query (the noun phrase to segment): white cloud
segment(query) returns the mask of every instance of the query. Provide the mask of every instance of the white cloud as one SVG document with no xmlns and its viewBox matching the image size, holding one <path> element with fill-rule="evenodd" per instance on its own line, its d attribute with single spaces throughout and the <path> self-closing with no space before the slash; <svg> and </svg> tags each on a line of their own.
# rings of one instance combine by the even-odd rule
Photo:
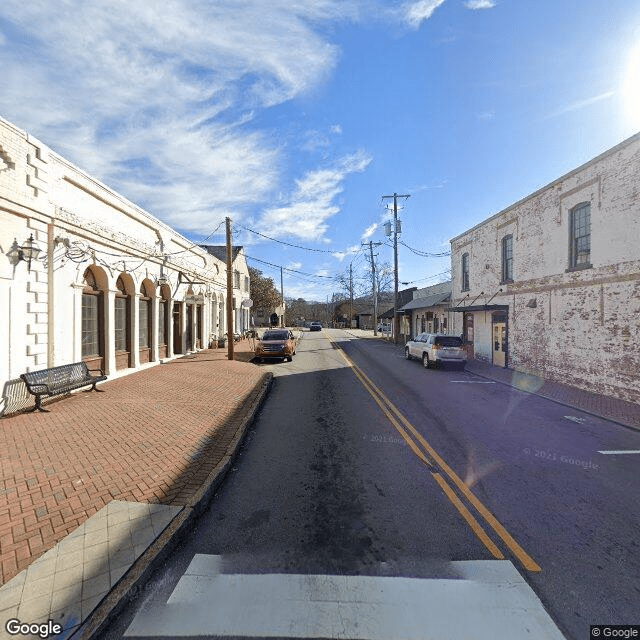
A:
<svg viewBox="0 0 640 640">
<path fill-rule="evenodd" d="M 594 104 L 611 98 L 615 95 L 615 91 L 608 91 L 606 92 L 586 99 L 580 100 L 565 106 L 547 115 L 545 119 L 553 118 L 568 113 L 583 109 Z"/>
<path fill-rule="evenodd" d="M 331 133 L 339 135 L 343 133 L 343 129 L 341 125 L 337 124 L 336 125 L 332 125 L 330 128 Z"/>
<path fill-rule="evenodd" d="M 419 28 L 422 22 L 431 18 L 436 9 L 443 4 L 446 0 L 421 0 L 417 2 L 411 2 L 404 5 L 404 14 L 406 22 L 411 26 L 415 28 Z"/>
<path fill-rule="evenodd" d="M 339 260 L 339 262 L 345 261 L 343 260 L 348 257 L 352 257 L 361 250 L 361 245 L 354 245 L 346 248 L 344 251 L 337 251 L 332 253 L 332 256 Z"/>
<path fill-rule="evenodd" d="M 327 220 L 340 211 L 340 207 L 334 200 L 343 190 L 343 184 L 348 174 L 363 172 L 373 159 L 362 150 L 341 159 L 332 167 L 310 171 L 302 178 L 296 181 L 296 189 L 284 206 L 271 208 L 266 211 L 258 226 L 259 230 L 266 235 L 273 236 L 291 235 L 307 240 L 326 241 L 324 236 L 328 228 Z"/>
<path fill-rule="evenodd" d="M 379 223 L 374 223 L 368 227 L 364 232 L 361 238 L 364 241 L 368 240 L 375 232 L 379 227 Z"/>
<path fill-rule="evenodd" d="M 493 0 L 470 0 L 464 4 L 469 9 L 473 10 L 488 9 L 492 8 L 496 6 L 496 2 Z"/>
<path fill-rule="evenodd" d="M 244 0 L 239 10 L 237 0 L 172 0 L 131 3 L 126 0 L 66 0 L 63 7 L 45 0 L 3 0 L 0 4 L 0 21 L 13 26 L 0 35 L 4 42 L 0 114 L 36 136 L 69 159 L 174 226 L 196 232 L 209 232 L 213 211 L 262 201 L 279 185 L 281 146 L 265 133 L 248 127 L 258 110 L 297 97 L 323 82 L 336 66 L 339 52 L 319 31 L 328 22 L 355 17 L 359 0 L 271 0 L 267 6 L 260 0 Z"/>
</svg>

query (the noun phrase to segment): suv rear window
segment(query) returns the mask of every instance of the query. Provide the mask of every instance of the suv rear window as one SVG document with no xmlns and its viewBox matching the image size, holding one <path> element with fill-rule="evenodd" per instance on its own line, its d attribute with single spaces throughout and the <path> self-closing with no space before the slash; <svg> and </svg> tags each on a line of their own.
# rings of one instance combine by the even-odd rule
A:
<svg viewBox="0 0 640 640">
<path fill-rule="evenodd" d="M 262 339 L 265 340 L 287 340 L 289 335 L 285 332 L 265 332 Z"/>
<path fill-rule="evenodd" d="M 435 338 L 435 344 L 439 346 L 450 347 L 462 347 L 462 341 L 460 337 L 456 336 L 439 336 Z"/>
</svg>

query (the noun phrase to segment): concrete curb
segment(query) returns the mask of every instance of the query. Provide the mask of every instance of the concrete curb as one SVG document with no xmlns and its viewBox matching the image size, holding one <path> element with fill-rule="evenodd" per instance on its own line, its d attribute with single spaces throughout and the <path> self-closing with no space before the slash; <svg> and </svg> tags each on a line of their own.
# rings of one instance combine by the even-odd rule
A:
<svg viewBox="0 0 640 640">
<path fill-rule="evenodd" d="M 130 601 L 140 593 L 144 585 L 158 567 L 169 555 L 179 542 L 181 538 L 191 527 L 196 519 L 204 510 L 229 471 L 247 431 L 265 399 L 273 379 L 272 373 L 265 373 L 257 396 L 242 420 L 222 460 L 211 472 L 205 482 L 162 533 L 138 559 L 99 605 L 71 637 L 81 640 L 88 640 L 105 629 Z"/>
</svg>

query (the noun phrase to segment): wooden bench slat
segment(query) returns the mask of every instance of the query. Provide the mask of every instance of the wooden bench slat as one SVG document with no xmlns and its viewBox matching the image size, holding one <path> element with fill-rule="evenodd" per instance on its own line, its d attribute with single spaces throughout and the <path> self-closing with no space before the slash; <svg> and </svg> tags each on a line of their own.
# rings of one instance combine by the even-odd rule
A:
<svg viewBox="0 0 640 640">
<path fill-rule="evenodd" d="M 46 411 L 41 404 L 43 396 L 52 396 L 71 391 L 78 388 L 91 385 L 93 390 L 99 391 L 96 387 L 97 383 L 108 378 L 101 369 L 95 369 L 89 370 L 85 362 L 78 362 L 25 373 L 21 375 L 29 393 L 35 396 L 36 400 L 34 410 Z M 99 372 L 100 375 L 92 375 L 92 372 Z"/>
</svg>

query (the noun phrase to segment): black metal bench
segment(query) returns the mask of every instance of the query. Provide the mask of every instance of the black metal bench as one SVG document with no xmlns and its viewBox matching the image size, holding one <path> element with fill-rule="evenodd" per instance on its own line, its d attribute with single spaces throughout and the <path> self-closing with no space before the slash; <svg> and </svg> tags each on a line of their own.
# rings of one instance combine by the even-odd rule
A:
<svg viewBox="0 0 640 640">
<path fill-rule="evenodd" d="M 92 389 L 88 390 L 103 391 L 96 388 L 97 383 L 108 378 L 101 369 L 88 369 L 86 362 L 78 362 L 26 373 L 20 375 L 21 379 L 25 382 L 28 392 L 35 396 L 35 405 L 31 411 L 37 410 L 47 412 L 42 406 L 41 402 L 43 397 L 63 394 L 82 387 L 91 385 Z M 99 372 L 101 375 L 92 375 L 92 372 Z"/>
</svg>

